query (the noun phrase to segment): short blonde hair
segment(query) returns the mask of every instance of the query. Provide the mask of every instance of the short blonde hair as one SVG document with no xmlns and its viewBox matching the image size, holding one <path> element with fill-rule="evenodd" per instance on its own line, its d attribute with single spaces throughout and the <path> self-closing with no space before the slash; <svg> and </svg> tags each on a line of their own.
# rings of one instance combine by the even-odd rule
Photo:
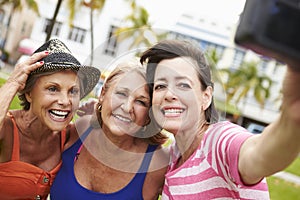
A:
<svg viewBox="0 0 300 200">
<path fill-rule="evenodd" d="M 142 76 L 145 80 L 145 84 L 147 84 L 146 81 L 146 68 L 137 61 L 139 60 L 129 60 L 131 61 L 123 62 L 119 63 L 113 71 L 109 74 L 105 80 L 103 85 L 102 90 L 107 91 L 111 86 L 114 80 L 123 75 L 130 72 L 136 72 Z M 145 130 L 141 130 L 137 132 L 136 137 L 139 137 L 144 139 L 147 143 L 152 144 L 162 144 L 167 140 L 167 136 L 161 133 L 161 129 L 154 123 L 156 123 L 152 116 L 148 116 L 151 120 L 150 124 L 146 126 Z M 101 110 L 96 110 L 96 112 L 99 124 L 102 126 Z M 97 108 L 101 107 L 101 103 L 98 103 Z M 152 105 L 150 101 L 150 108 L 151 106 Z M 102 96 L 100 95 L 99 99 Z"/>
</svg>

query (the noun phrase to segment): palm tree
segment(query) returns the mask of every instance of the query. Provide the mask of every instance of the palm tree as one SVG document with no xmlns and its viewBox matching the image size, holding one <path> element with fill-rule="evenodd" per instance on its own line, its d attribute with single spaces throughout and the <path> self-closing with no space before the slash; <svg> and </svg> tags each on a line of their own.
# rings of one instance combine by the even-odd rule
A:
<svg viewBox="0 0 300 200">
<path fill-rule="evenodd" d="M 93 15 L 95 10 L 102 11 L 103 8 L 105 3 L 105 0 L 91 0 L 88 2 L 84 0 L 83 0 L 79 2 L 79 5 L 82 5 L 87 7 L 90 8 L 90 25 L 91 43 L 91 54 L 90 65 L 92 65 L 93 61 L 94 40 L 94 32 L 93 19 Z M 77 10 L 76 6 L 76 0 L 68 0 L 68 6 L 70 11 L 69 20 L 71 26 L 74 19 L 76 10 Z"/>
<path fill-rule="evenodd" d="M 5 44 L 8 38 L 9 30 L 12 17 L 13 16 L 15 11 L 20 11 L 22 10 L 24 5 L 21 3 L 24 1 L 18 0 L 1 0 L 0 3 L 0 7 L 2 7 L 4 5 L 11 5 L 11 9 L 8 20 L 7 24 L 7 28 L 6 30 L 4 42 L 3 42 L 2 46 L 3 50 L 5 48 Z M 25 2 L 28 8 L 32 10 L 39 15 L 38 6 L 36 2 L 37 1 L 31 0 L 25 0 Z"/>
<path fill-rule="evenodd" d="M 218 75 L 219 72 L 218 71 L 217 66 L 220 59 L 220 57 L 217 53 L 216 49 L 214 48 L 210 49 L 205 53 L 207 59 L 212 72 L 212 78 L 213 80 L 222 84 L 222 81 Z"/>
<path fill-rule="evenodd" d="M 224 85 L 227 95 L 227 103 L 234 99 L 234 104 L 238 104 L 242 98 L 243 99 L 247 98 L 249 92 L 253 89 L 254 97 L 263 109 L 266 100 L 270 97 L 270 89 L 272 85 L 272 81 L 269 77 L 264 75 L 260 75 L 258 71 L 256 62 L 243 62 L 239 69 L 234 71 L 229 69 L 220 69 L 221 73 L 227 74 L 227 81 L 224 81 Z"/>
<path fill-rule="evenodd" d="M 135 1 L 136 0 L 129 0 L 130 5 L 132 12 L 132 13 L 125 18 L 125 22 L 129 22 L 131 24 L 130 26 L 122 27 L 116 29 L 115 34 L 117 35 L 118 41 L 119 42 L 126 40 L 126 39 L 134 37 L 134 39 L 130 45 L 128 49 L 132 49 L 133 47 L 137 47 L 143 44 L 147 47 L 151 46 L 153 43 L 158 41 L 163 38 L 165 38 L 167 33 L 162 33 L 158 34 L 152 29 L 152 25 L 149 21 L 149 14 L 145 8 L 137 5 Z"/>
</svg>

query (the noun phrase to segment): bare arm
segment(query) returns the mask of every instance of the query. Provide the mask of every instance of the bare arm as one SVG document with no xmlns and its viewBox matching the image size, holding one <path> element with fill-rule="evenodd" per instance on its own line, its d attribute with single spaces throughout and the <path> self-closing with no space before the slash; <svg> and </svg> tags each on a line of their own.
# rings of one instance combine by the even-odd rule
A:
<svg viewBox="0 0 300 200">
<path fill-rule="evenodd" d="M 26 81 L 30 72 L 34 70 L 43 65 L 43 63 L 37 62 L 39 60 L 47 55 L 49 53 L 41 52 L 33 55 L 25 61 L 16 65 L 14 70 L 11 75 L 6 82 L 0 89 L 0 106 L 1 104 L 0 111 L 0 130 L 2 129 L 7 112 L 12 101 L 17 92 L 21 90 L 25 87 Z M 0 138 L 2 137 L 0 134 Z"/>
<path fill-rule="evenodd" d="M 241 147 L 239 163 L 239 171 L 243 181 L 247 184 L 255 184 L 264 177 L 271 175 L 286 168 L 297 156 L 300 151 L 300 92 L 299 88 L 300 84 L 300 72 L 292 71 L 290 67 L 288 67 L 285 79 L 283 85 L 283 94 L 284 96 L 282 106 L 282 112 L 278 120 L 269 125 L 263 132 L 261 135 L 254 136 L 246 141 Z"/>
</svg>

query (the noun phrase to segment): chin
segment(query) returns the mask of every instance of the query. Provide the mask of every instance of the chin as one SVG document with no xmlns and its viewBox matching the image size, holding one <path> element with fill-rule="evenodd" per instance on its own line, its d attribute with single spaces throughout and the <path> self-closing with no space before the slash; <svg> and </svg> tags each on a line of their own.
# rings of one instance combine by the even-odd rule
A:
<svg viewBox="0 0 300 200">
<path fill-rule="evenodd" d="M 61 124 L 52 124 L 48 126 L 50 130 L 51 129 L 53 131 L 59 131 L 57 132 L 61 131 L 67 127 L 68 123 L 63 124 L 59 123 Z"/>
</svg>

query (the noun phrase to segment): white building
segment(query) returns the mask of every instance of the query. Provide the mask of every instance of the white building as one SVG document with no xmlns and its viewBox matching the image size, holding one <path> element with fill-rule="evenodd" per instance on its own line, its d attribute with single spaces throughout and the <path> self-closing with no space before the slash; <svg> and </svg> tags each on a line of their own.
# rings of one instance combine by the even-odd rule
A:
<svg viewBox="0 0 300 200">
<path fill-rule="evenodd" d="M 276 101 L 280 95 L 280 90 L 284 72 L 287 69 L 285 65 L 270 58 L 256 54 L 253 52 L 238 46 L 234 42 L 234 35 L 238 22 L 232 24 L 228 24 L 206 16 L 197 15 L 197 16 L 187 14 L 183 14 L 172 30 L 175 38 L 182 38 L 189 39 L 199 44 L 202 49 L 207 50 L 214 47 L 221 58 L 218 64 L 218 68 L 228 68 L 237 69 L 243 61 L 256 61 L 259 63 L 258 68 L 260 73 L 268 76 L 274 81 L 271 90 L 271 96 L 265 105 L 264 109 L 261 109 L 259 105 L 251 95 L 237 106 L 242 112 L 245 119 L 249 118 L 245 123 L 248 121 L 257 121 L 257 123 L 267 124 L 275 120 L 279 114 L 280 101 Z M 225 94 L 220 87 L 216 89 L 215 97 L 218 99 L 224 99 Z M 243 123 L 243 125 L 247 125 Z"/>
<path fill-rule="evenodd" d="M 169 12 L 173 21 L 168 21 L 168 26 L 163 25 L 164 18 L 159 19 L 155 18 L 154 24 L 158 25 L 158 29 L 164 29 L 170 33 L 169 37 L 174 38 L 183 38 L 191 40 L 199 44 L 202 49 L 206 50 L 210 48 L 215 48 L 221 57 L 218 67 L 223 67 L 238 68 L 243 60 L 260 60 L 259 68 L 261 73 L 264 73 L 273 79 L 274 83 L 272 90 L 272 96 L 262 111 L 253 98 L 249 98 L 238 106 L 246 117 L 266 124 L 272 122 L 277 118 L 279 105 L 274 106 L 273 100 L 277 98 L 280 88 L 284 66 L 274 60 L 265 57 L 261 57 L 252 52 L 236 46 L 233 41 L 234 34 L 237 22 L 228 22 L 206 15 L 194 14 L 190 12 L 179 13 L 169 11 L 165 9 L 164 15 L 167 16 Z M 109 70 L 114 64 L 116 58 L 120 59 L 134 55 L 134 51 L 128 51 L 125 41 L 121 46 L 113 36 L 113 30 L 119 26 L 124 25 L 124 17 L 128 15 L 131 11 L 127 2 L 123 0 L 108 0 L 104 8 L 101 13 L 94 12 L 94 59 L 93 65 L 99 68 L 103 71 Z M 62 2 L 52 34 L 52 37 L 56 37 L 65 42 L 75 56 L 81 63 L 90 64 L 89 60 L 90 52 L 90 32 L 89 9 L 82 7 L 77 12 L 71 28 L 69 25 L 69 11 L 66 6 L 65 1 Z M 23 27 L 27 20 L 31 20 L 35 19 L 34 25 L 30 34 L 23 34 L 24 37 L 19 37 L 19 39 L 12 39 L 16 44 L 10 44 L 12 52 L 31 52 L 44 42 L 46 37 L 46 31 L 54 12 L 57 0 L 39 0 L 38 2 L 40 13 L 40 18 L 33 14 L 23 13 L 23 17 L 20 18 L 19 23 L 24 23 L 13 26 Z M 155 17 L 157 11 L 149 8 L 149 14 Z M 222 88 L 219 88 L 220 94 L 216 94 L 216 98 L 223 98 Z M 140 0 L 141 3 L 147 3 Z"/>
</svg>

